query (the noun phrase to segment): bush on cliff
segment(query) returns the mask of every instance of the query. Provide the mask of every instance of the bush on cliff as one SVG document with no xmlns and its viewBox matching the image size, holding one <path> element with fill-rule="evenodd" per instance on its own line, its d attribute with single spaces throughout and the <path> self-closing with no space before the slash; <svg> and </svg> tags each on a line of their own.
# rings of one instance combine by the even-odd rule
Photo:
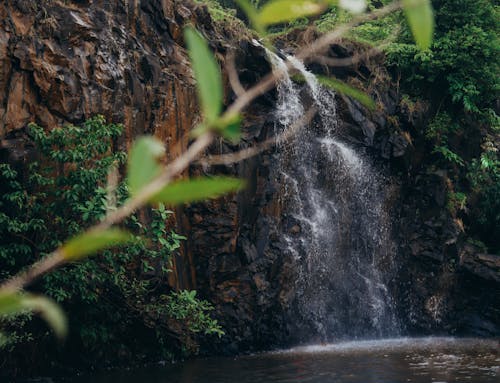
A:
<svg viewBox="0 0 500 383">
<path fill-rule="evenodd" d="M 177 348 L 195 351 L 197 333 L 220 333 L 221 329 L 208 315 L 211 305 L 186 292 L 175 293 L 169 288 L 168 279 L 172 257 L 178 250 L 183 237 L 173 231 L 171 213 L 161 204 L 154 208 L 131 216 L 125 224 L 135 235 L 131 244 L 114 250 L 106 250 L 93 257 L 46 275 L 35 285 L 34 290 L 47 295 L 62 305 L 68 313 L 72 329 L 66 350 L 81 347 L 90 355 L 112 361 L 118 355 L 124 358 L 132 358 L 134 354 L 159 353 L 166 357 Z M 0 280 L 5 280 L 14 273 L 48 254 L 65 240 L 79 233 L 86 227 L 100 221 L 109 209 L 114 209 L 129 196 L 126 184 L 115 179 L 111 184 L 115 190 L 109 190 L 108 177 L 119 177 L 112 171 L 125 164 L 126 153 L 113 149 L 114 143 L 122 131 L 122 125 L 106 124 L 102 117 L 95 117 L 79 127 L 68 126 L 47 132 L 35 125 L 30 126 L 30 133 L 38 158 L 28 164 L 26 171 L 4 163 L 0 165 Z M 0 319 L 0 325 L 10 331 L 1 339 L 0 352 L 10 351 L 12 356 L 46 344 L 48 334 L 45 328 L 26 320 L 26 315 L 11 319 Z M 131 330 L 144 336 L 130 337 Z M 39 352 L 38 357 L 51 354 Z"/>
</svg>

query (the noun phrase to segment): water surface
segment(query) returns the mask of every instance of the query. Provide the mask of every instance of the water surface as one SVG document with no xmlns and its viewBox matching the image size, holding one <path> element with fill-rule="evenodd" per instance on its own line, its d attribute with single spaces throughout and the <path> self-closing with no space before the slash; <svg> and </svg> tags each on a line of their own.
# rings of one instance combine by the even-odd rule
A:
<svg viewBox="0 0 500 383">
<path fill-rule="evenodd" d="M 420 339 L 397 339 L 353 342 L 299 347 L 288 350 L 235 358 L 215 358 L 199 359 L 177 364 L 145 368 L 140 370 L 125 371 L 71 379 L 63 382 L 80 383 L 247 383 L 270 382 L 290 383 L 301 382 L 328 383 L 397 383 L 404 382 L 425 383 L 462 382 L 485 383 L 500 383 L 500 357 L 498 340 L 461 339 L 445 338 L 422 338 Z"/>
</svg>

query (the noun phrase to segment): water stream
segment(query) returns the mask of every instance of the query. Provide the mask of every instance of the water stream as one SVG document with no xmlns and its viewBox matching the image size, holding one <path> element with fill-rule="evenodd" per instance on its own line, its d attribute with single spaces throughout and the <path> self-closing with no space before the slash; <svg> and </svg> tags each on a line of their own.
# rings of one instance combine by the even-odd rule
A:
<svg viewBox="0 0 500 383">
<path fill-rule="evenodd" d="M 387 286 L 387 280 L 392 275 L 393 263 L 393 244 L 391 240 L 389 218 L 384 206 L 384 184 L 368 159 L 339 137 L 336 99 L 334 92 L 321 86 L 314 75 L 306 69 L 303 63 L 293 57 L 286 57 L 292 67 L 302 75 L 309 91 L 304 95 L 287 74 L 278 85 L 278 103 L 276 110 L 276 133 L 286 130 L 304 114 L 306 100 L 318 110 L 319 118 L 301 129 L 290 145 L 280 148 L 280 162 L 277 172 L 277 177 L 284 190 L 282 199 L 285 227 L 294 227 L 293 234 L 286 232 L 284 238 L 288 245 L 288 252 L 297 259 L 298 271 L 293 314 L 289 316 L 290 330 L 299 342 L 391 336 L 399 335 L 399 325 L 396 319 L 393 304 Z M 267 52 L 276 71 L 287 67 L 285 60 L 273 53 Z"/>
</svg>

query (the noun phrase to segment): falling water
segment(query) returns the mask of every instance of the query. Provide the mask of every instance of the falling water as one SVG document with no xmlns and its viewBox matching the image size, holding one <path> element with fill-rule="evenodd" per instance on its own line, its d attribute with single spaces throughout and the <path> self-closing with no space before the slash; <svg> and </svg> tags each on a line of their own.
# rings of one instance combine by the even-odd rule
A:
<svg viewBox="0 0 500 383">
<path fill-rule="evenodd" d="M 280 148 L 280 165 L 277 177 L 284 189 L 281 203 L 284 207 L 283 224 L 286 232 L 284 236 L 290 254 L 299 266 L 295 290 L 295 298 L 289 321 L 290 333 L 299 341 L 328 340 L 343 338 L 379 337 L 398 334 L 398 327 L 386 281 L 391 274 L 393 252 L 387 215 L 384 208 L 384 195 L 381 180 L 372 168 L 369 161 L 338 137 L 335 94 L 321 86 L 314 75 L 307 70 L 302 62 L 293 57 L 288 57 L 289 64 L 302 74 L 308 86 L 308 93 L 319 113 L 319 119 L 300 130 L 288 147 Z M 285 130 L 303 115 L 304 109 L 299 89 L 287 75 L 278 85 L 278 101 L 276 110 L 277 132 Z M 269 51 L 271 63 L 276 70 L 286 70 L 286 61 Z"/>
</svg>

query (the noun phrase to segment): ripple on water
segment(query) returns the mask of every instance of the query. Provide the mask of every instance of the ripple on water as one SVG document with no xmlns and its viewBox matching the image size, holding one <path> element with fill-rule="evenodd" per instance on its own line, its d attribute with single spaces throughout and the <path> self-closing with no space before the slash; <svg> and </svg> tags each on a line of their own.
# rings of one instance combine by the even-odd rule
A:
<svg viewBox="0 0 500 383">
<path fill-rule="evenodd" d="M 458 339 L 452 338 L 401 338 L 395 339 L 343 342 L 332 344 L 308 345 L 280 351 L 235 358 L 212 358 L 193 360 L 178 364 L 137 370 L 76 378 L 64 381 L 72 383 L 215 383 L 308 383 L 451 383 L 469 382 L 478 383 L 498 383 L 500 369 L 499 340 Z"/>
</svg>

